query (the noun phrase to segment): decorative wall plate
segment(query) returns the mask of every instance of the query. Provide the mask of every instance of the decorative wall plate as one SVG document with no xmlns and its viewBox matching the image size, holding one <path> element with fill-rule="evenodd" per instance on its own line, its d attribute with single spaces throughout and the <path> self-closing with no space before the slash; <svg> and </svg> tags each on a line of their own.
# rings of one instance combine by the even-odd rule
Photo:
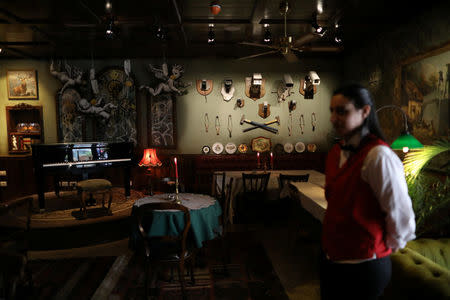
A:
<svg viewBox="0 0 450 300">
<path fill-rule="evenodd" d="M 310 152 L 315 152 L 317 150 L 317 146 L 314 144 L 308 144 L 307 146 L 307 150 Z"/>
<path fill-rule="evenodd" d="M 210 147 L 205 145 L 205 146 L 202 147 L 202 151 L 204 154 L 208 154 L 210 151 Z"/>
<path fill-rule="evenodd" d="M 274 147 L 274 153 L 277 154 L 283 154 L 284 152 L 283 145 L 278 143 L 278 145 L 277 143 Z"/>
<path fill-rule="evenodd" d="M 248 146 L 245 144 L 240 144 L 238 147 L 238 151 L 241 153 L 246 153 L 248 150 Z"/>
<path fill-rule="evenodd" d="M 253 139 L 252 140 L 252 151 L 257 152 L 269 152 L 272 147 L 272 143 L 269 138 L 268 138 L 261 136 Z"/>
<path fill-rule="evenodd" d="M 284 146 L 284 151 L 287 153 L 291 153 L 294 149 L 294 147 L 292 143 L 285 143 Z"/>
<path fill-rule="evenodd" d="M 216 154 L 219 154 L 223 152 L 224 148 L 223 144 L 219 142 L 215 142 L 217 143 L 214 143 L 212 147 L 212 151 Z"/>
<path fill-rule="evenodd" d="M 225 149 L 226 153 L 230 154 L 234 154 L 236 152 L 237 148 L 235 144 L 230 142 L 225 145 Z"/>
<path fill-rule="evenodd" d="M 301 153 L 305 151 L 305 144 L 302 142 L 298 142 L 295 144 L 295 148 L 296 152 Z"/>
</svg>

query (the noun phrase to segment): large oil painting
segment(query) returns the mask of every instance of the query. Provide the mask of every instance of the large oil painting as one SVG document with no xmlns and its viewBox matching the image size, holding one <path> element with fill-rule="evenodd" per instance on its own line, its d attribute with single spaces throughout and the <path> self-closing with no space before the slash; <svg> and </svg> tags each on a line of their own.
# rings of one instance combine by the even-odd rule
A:
<svg viewBox="0 0 450 300">
<path fill-rule="evenodd" d="M 25 99 L 30 100 L 37 100 L 38 98 L 37 71 L 33 70 L 8 70 L 7 73 L 7 81 L 8 99 L 13 100 Z"/>
<path fill-rule="evenodd" d="M 450 108 L 449 104 L 450 72 L 450 47 L 446 46 L 410 60 L 402 66 L 401 75 L 402 82 L 401 103 L 402 108 L 407 114 L 411 132 L 418 140 L 425 144 L 431 144 L 437 139 L 444 136 L 449 136 L 450 132 L 449 127 L 449 112 Z"/>
</svg>

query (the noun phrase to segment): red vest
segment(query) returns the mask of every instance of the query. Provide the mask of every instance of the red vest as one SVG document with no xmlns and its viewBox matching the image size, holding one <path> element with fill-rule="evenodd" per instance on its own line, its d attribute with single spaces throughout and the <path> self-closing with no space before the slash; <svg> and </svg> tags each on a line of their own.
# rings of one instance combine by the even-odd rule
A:
<svg viewBox="0 0 450 300">
<path fill-rule="evenodd" d="M 369 135 L 362 140 L 357 152 L 350 156 L 343 166 L 339 168 L 340 153 L 341 149 L 337 144 L 331 149 L 328 155 L 326 165 L 326 179 L 325 194 L 328 204 L 323 222 L 322 239 L 323 250 L 331 260 L 342 260 L 371 258 L 375 255 L 379 258 L 389 255 L 392 250 L 385 244 L 385 214 L 382 210 L 369 184 L 361 179 L 361 168 L 368 153 L 374 146 L 387 144 L 373 135 Z"/>
</svg>

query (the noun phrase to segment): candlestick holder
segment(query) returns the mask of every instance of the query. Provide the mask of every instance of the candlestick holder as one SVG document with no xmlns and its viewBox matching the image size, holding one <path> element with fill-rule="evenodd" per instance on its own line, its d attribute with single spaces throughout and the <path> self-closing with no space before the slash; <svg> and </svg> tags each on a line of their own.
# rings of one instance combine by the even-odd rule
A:
<svg viewBox="0 0 450 300">
<path fill-rule="evenodd" d="M 175 185 L 175 198 L 174 202 L 177 204 L 181 204 L 181 200 L 179 198 L 179 183 L 178 178 L 176 178 Z"/>
</svg>

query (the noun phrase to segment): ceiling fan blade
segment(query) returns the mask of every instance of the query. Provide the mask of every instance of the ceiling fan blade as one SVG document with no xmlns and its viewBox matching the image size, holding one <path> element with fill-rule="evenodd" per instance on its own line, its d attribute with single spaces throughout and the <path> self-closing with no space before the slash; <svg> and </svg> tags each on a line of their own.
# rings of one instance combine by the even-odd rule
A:
<svg viewBox="0 0 450 300">
<path fill-rule="evenodd" d="M 313 46 L 309 47 L 302 47 L 297 50 L 303 51 L 314 52 L 338 52 L 343 51 L 344 48 L 341 46 Z"/>
<path fill-rule="evenodd" d="M 250 42 L 240 42 L 240 44 L 252 46 L 267 48 L 274 49 L 278 49 L 278 47 L 270 45 L 256 43 Z"/>
<path fill-rule="evenodd" d="M 299 47 L 305 44 L 310 42 L 319 37 L 319 36 L 313 33 L 309 33 L 305 35 L 300 37 L 294 41 L 293 46 L 295 47 Z"/>
<path fill-rule="evenodd" d="M 286 59 L 288 63 L 294 63 L 299 61 L 298 57 L 292 52 L 290 50 L 288 53 L 284 54 L 283 54 Z"/>
<path fill-rule="evenodd" d="M 239 58 L 237 59 L 239 60 L 243 60 L 256 57 L 269 54 L 276 53 L 279 51 L 277 50 L 272 50 L 270 51 L 264 52 L 257 54 L 252 55 Z"/>
</svg>

